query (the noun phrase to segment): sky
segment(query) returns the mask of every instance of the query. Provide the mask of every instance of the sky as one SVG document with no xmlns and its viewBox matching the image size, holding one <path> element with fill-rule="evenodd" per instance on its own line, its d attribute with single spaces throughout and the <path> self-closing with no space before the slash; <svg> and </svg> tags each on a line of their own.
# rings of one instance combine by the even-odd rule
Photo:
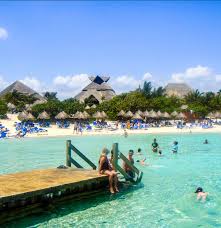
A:
<svg viewBox="0 0 221 228">
<path fill-rule="evenodd" d="M 211 2 L 203 1 L 189 2 L 175 1 L 171 2 L 131 1 L 114 2 L 108 1 L 81 2 L 67 1 L 26 2 L 12 1 L 4 2 L 0 1 L 0 90 L 16 80 L 20 80 L 38 92 L 51 91 L 57 91 L 59 98 L 63 99 L 74 96 L 85 86 L 89 83 L 88 75 L 101 75 L 110 76 L 110 83 L 118 94 L 135 89 L 145 81 L 151 81 L 154 86 L 164 86 L 169 82 L 185 82 L 194 88 L 203 91 L 218 91 L 221 87 L 221 2 L 217 1 Z"/>
</svg>

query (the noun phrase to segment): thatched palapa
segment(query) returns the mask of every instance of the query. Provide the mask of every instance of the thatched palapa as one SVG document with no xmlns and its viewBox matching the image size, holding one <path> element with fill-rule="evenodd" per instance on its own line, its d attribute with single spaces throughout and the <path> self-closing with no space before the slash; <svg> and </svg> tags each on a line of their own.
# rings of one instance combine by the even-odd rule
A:
<svg viewBox="0 0 221 228">
<path fill-rule="evenodd" d="M 50 119 L 50 115 L 45 111 L 44 111 L 38 115 L 37 119 L 44 120 L 49 120 Z"/>
<path fill-rule="evenodd" d="M 143 119 L 137 111 L 133 116 L 132 119 L 137 120 L 142 120 Z"/>
<path fill-rule="evenodd" d="M 122 110 L 118 113 L 118 115 L 116 116 L 120 117 L 124 117 L 126 113 Z"/>
<path fill-rule="evenodd" d="M 192 91 L 193 91 L 190 86 L 189 86 L 185 83 L 169 83 L 165 88 L 165 94 L 168 96 L 176 96 L 182 98 L 186 96 L 186 95 Z"/>
<path fill-rule="evenodd" d="M 55 116 L 55 119 L 62 120 L 62 119 L 66 119 L 70 118 L 68 114 L 63 111 L 61 112 Z"/>
<path fill-rule="evenodd" d="M 128 111 L 125 115 L 125 117 L 130 118 L 134 117 L 133 116 L 133 113 L 130 111 Z"/>
<path fill-rule="evenodd" d="M 100 103 L 104 101 L 105 100 L 109 100 L 113 98 L 116 95 L 115 92 L 107 82 L 110 78 L 109 77 L 105 77 L 99 76 L 98 75 L 94 77 L 89 77 L 89 78 L 91 81 L 91 83 L 82 90 L 79 94 L 75 96 L 75 99 L 80 100 L 78 101 L 83 102 L 86 100 L 84 99 L 91 98 L 96 99 L 97 102 Z"/>
<path fill-rule="evenodd" d="M 104 118 L 101 112 L 97 111 L 99 112 L 96 112 L 93 116 L 94 118 L 99 119 L 104 119 Z"/>
</svg>

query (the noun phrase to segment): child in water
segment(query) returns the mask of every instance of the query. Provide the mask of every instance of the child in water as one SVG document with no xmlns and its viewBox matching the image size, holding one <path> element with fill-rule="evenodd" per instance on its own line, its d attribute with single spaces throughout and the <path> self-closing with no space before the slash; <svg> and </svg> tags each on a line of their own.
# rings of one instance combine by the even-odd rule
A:
<svg viewBox="0 0 221 228">
<path fill-rule="evenodd" d="M 203 199 L 202 200 L 203 203 L 206 199 L 208 195 L 208 193 L 203 191 L 204 190 L 200 187 L 198 187 L 195 192 L 197 195 L 197 200 Z"/>
</svg>

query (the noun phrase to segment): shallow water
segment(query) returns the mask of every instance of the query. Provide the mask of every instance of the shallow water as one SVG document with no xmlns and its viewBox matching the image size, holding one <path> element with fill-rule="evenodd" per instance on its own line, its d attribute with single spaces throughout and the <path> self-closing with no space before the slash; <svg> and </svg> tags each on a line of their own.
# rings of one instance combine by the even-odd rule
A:
<svg viewBox="0 0 221 228">
<path fill-rule="evenodd" d="M 9 173 L 41 168 L 56 167 L 65 162 L 65 139 L 71 139 L 73 144 L 88 156 L 92 161 L 96 162 L 103 146 L 111 147 L 113 142 L 118 142 L 120 151 L 126 154 L 129 149 L 137 150 L 140 146 L 144 155 L 135 155 L 135 160 L 146 157 L 146 161 L 151 166 L 141 166 L 137 164 L 138 168 L 142 169 L 144 173 L 142 184 L 119 194 L 112 196 L 107 193 L 102 194 L 93 199 L 89 199 L 78 202 L 71 201 L 55 208 L 50 212 L 45 213 L 41 215 L 32 216 L 15 222 L 18 227 L 149 227 L 153 228 L 164 227 L 174 227 L 178 228 L 195 227 L 221 227 L 221 170 L 220 166 L 221 162 L 221 138 L 219 134 L 181 134 L 165 135 L 161 134 L 156 136 L 164 155 L 165 156 L 159 157 L 150 152 L 150 146 L 154 136 L 144 135 L 131 135 L 127 138 L 120 136 L 92 136 L 53 138 L 10 140 L 0 140 L 1 165 L 0 174 Z M 196 201 L 194 191 L 198 186 L 202 186 L 204 190 L 210 193 L 208 200 L 204 203 Z M 179 141 L 179 151 L 176 156 L 170 152 L 171 145 L 174 140 Z M 208 145 L 202 144 L 206 137 L 209 141 Z M 15 223 L 11 223 L 10 226 L 14 227 Z"/>
</svg>

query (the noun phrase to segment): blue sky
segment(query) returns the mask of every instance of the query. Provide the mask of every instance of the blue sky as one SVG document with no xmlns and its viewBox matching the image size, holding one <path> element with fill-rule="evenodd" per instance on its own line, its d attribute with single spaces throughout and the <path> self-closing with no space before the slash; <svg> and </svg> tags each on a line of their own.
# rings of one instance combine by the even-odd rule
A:
<svg viewBox="0 0 221 228">
<path fill-rule="evenodd" d="M 100 2 L 20 2 L 0 2 L 0 90 L 15 80 L 21 80 L 33 88 L 41 92 L 45 90 L 56 90 L 61 98 L 75 95 L 88 81 L 87 76 L 96 74 L 107 75 L 111 77 L 110 82 L 118 93 L 133 89 L 146 80 L 151 80 L 156 85 L 164 85 L 170 81 L 177 82 L 186 82 L 202 90 L 217 90 L 221 88 L 221 12 L 221 2 L 125 2 Z"/>
</svg>

